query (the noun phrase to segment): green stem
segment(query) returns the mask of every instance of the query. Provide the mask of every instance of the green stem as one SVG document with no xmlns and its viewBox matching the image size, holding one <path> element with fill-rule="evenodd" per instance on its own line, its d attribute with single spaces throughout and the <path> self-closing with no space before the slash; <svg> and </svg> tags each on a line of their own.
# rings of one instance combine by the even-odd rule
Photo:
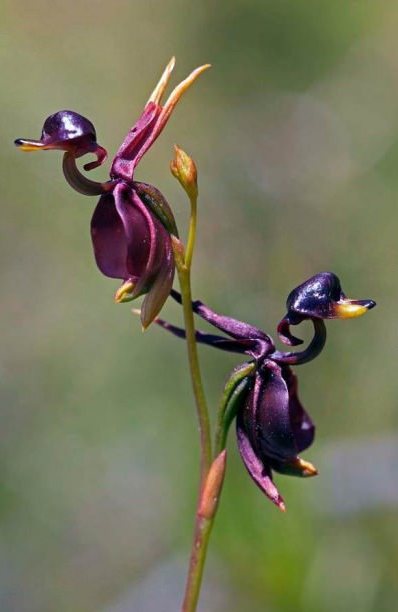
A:
<svg viewBox="0 0 398 612">
<path fill-rule="evenodd" d="M 173 240 L 173 245 L 176 264 L 180 285 L 184 317 L 189 364 L 199 426 L 200 440 L 200 483 L 195 520 L 195 526 L 184 598 L 182 612 L 195 612 L 199 596 L 208 544 L 214 517 L 204 517 L 199 514 L 203 492 L 212 462 L 211 433 L 209 415 L 202 382 L 196 343 L 194 319 L 192 308 L 191 277 L 191 268 L 196 236 L 197 214 L 197 194 L 189 197 L 191 206 L 191 211 L 186 251 L 177 239 Z"/>
<path fill-rule="evenodd" d="M 202 488 L 212 461 L 210 422 L 202 381 L 197 350 L 194 321 L 192 309 L 192 299 L 190 281 L 190 270 L 185 266 L 177 262 L 177 268 L 180 284 L 186 334 L 186 338 L 192 386 L 196 404 L 200 435 L 201 462 L 200 479 L 200 491 Z"/>
<path fill-rule="evenodd" d="M 189 197 L 190 201 L 191 209 L 188 236 L 186 251 L 185 260 L 186 268 L 190 271 L 191 269 L 193 253 L 196 239 L 197 213 L 197 196 L 196 194 Z"/>
<path fill-rule="evenodd" d="M 182 607 L 182 612 L 195 612 L 197 606 L 201 585 L 205 560 L 210 536 L 214 521 L 215 515 L 209 519 L 202 517 L 197 512 L 196 517 L 194 536 L 191 553 L 190 562 L 183 604 Z"/>
<path fill-rule="evenodd" d="M 176 263 L 180 284 L 186 334 L 186 338 L 192 385 L 196 404 L 200 436 L 200 483 L 196 514 L 194 536 L 192 546 L 182 612 L 195 612 L 199 596 L 208 544 L 214 517 L 207 519 L 200 516 L 198 510 L 200 506 L 202 494 L 210 467 L 212 459 L 210 421 L 202 383 L 196 343 L 194 321 L 192 307 L 192 300 L 190 280 L 190 270 L 176 256 Z"/>
</svg>

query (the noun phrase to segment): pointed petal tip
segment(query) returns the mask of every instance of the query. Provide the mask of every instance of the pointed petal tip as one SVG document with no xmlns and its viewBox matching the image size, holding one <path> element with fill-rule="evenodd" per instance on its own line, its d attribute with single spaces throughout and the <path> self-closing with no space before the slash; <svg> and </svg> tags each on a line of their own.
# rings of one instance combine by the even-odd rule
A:
<svg viewBox="0 0 398 612">
<path fill-rule="evenodd" d="M 201 74 L 212 66 L 209 64 L 205 64 L 200 66 L 195 69 L 181 82 L 177 85 L 171 93 L 164 106 L 163 113 L 169 115 L 183 94 L 193 83 Z"/>
<path fill-rule="evenodd" d="M 152 103 L 150 102 L 160 105 L 163 95 L 170 79 L 171 74 L 175 66 L 175 56 L 172 57 L 166 66 L 160 78 L 151 95 L 148 100 L 147 104 Z"/>
<path fill-rule="evenodd" d="M 278 507 L 281 512 L 285 513 L 287 509 L 286 510 L 286 506 L 282 498 L 279 498 L 279 499 L 275 501 L 275 505 Z"/>
<path fill-rule="evenodd" d="M 40 141 L 34 140 L 30 140 L 19 138 L 15 140 L 14 139 L 14 144 L 21 150 L 25 152 L 30 152 L 40 150 L 42 150 L 46 148 L 44 144 Z"/>
</svg>

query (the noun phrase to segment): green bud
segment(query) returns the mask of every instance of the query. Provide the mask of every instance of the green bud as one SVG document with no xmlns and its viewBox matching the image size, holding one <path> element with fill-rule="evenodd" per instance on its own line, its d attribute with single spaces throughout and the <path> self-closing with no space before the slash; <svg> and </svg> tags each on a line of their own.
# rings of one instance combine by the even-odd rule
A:
<svg viewBox="0 0 398 612">
<path fill-rule="evenodd" d="M 194 161 L 189 155 L 176 145 L 175 146 L 175 156 L 170 165 L 171 172 L 176 179 L 178 180 L 190 199 L 196 199 L 198 194 L 197 177 L 197 169 Z"/>
</svg>

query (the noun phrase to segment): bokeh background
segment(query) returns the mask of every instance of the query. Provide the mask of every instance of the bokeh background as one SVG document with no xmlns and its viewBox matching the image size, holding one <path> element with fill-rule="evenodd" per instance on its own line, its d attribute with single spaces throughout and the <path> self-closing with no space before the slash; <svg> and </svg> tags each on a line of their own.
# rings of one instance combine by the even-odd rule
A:
<svg viewBox="0 0 398 612">
<path fill-rule="evenodd" d="M 4 0 L 1 4 L 1 242 L 0 609 L 5 612 L 171 612 L 178 611 L 190 543 L 198 472 L 198 438 L 183 344 L 153 327 L 143 335 L 128 306 L 112 304 L 117 283 L 100 275 L 93 261 L 88 226 L 96 200 L 77 195 L 66 185 L 61 172 L 61 154 L 25 155 L 12 148 L 15 137 L 38 137 L 45 117 L 57 110 L 70 107 L 94 121 L 100 142 L 112 153 L 139 114 L 165 63 L 176 54 L 175 83 L 201 62 L 214 64 L 182 101 L 164 134 L 139 167 L 137 178 L 156 184 L 171 202 L 184 232 L 188 204 L 168 169 L 174 141 L 195 156 L 200 174 L 200 225 L 194 273 L 194 293 L 220 311 L 251 322 L 273 333 L 289 290 L 316 272 L 331 269 L 339 275 L 348 296 L 376 299 L 379 307 L 361 320 L 328 323 L 329 342 L 319 359 L 300 370 L 300 396 L 318 425 L 317 442 L 305 455 L 321 469 L 319 478 L 307 480 L 276 478 L 289 510 L 283 516 L 261 494 L 248 477 L 238 455 L 232 431 L 229 442 L 229 469 L 210 551 L 201 605 L 202 612 L 354 612 L 391 611 L 397 609 L 398 524 L 398 392 L 397 359 L 398 97 L 397 2 L 335 0 L 121 1 Z M 201 352 L 206 387 L 213 414 L 224 380 L 237 359 L 204 348 Z M 164 314 L 174 322 L 182 321 L 177 305 L 168 304 Z M 92 173 L 105 179 L 106 168 Z"/>
</svg>

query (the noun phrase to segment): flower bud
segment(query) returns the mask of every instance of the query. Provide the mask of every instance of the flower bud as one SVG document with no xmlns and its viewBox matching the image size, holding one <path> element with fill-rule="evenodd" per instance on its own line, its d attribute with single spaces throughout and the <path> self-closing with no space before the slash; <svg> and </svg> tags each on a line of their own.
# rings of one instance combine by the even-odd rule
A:
<svg viewBox="0 0 398 612">
<path fill-rule="evenodd" d="M 214 515 L 217 509 L 220 494 L 224 478 L 226 465 L 226 451 L 225 449 L 216 457 L 211 466 L 203 488 L 198 514 L 203 518 L 210 520 Z"/>
<path fill-rule="evenodd" d="M 178 180 L 190 199 L 196 199 L 198 194 L 197 177 L 197 169 L 194 161 L 189 155 L 176 145 L 175 146 L 175 156 L 170 165 L 170 170 L 174 177 Z"/>
</svg>

